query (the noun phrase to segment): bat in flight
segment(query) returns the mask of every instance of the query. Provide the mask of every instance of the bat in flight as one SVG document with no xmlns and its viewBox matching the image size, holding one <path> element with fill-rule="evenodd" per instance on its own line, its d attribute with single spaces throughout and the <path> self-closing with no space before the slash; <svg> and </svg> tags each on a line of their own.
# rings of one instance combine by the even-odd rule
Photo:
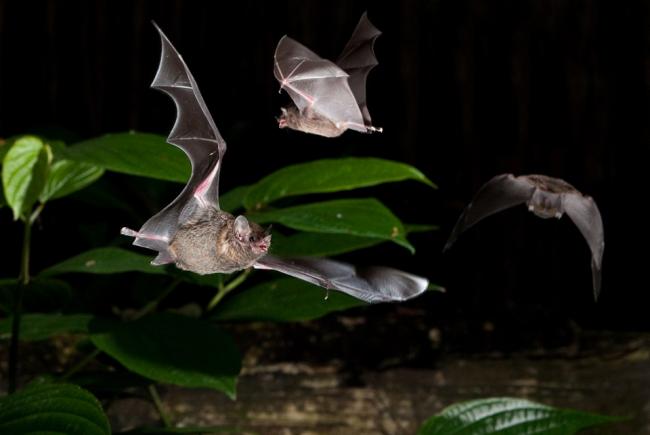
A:
<svg viewBox="0 0 650 435">
<path fill-rule="evenodd" d="M 486 217 L 516 205 L 526 203 L 529 211 L 542 218 L 561 218 L 565 212 L 578 228 L 586 240 L 592 253 L 591 267 L 594 296 L 597 300 L 601 285 L 601 268 L 604 249 L 604 233 L 602 219 L 598 208 L 592 197 L 583 194 L 564 180 L 543 175 L 527 175 L 515 177 L 511 174 L 502 174 L 494 177 L 482 186 L 473 199 L 460 216 L 443 250 L 449 249 L 461 233 Z"/>
<path fill-rule="evenodd" d="M 349 128 L 363 133 L 378 132 L 383 130 L 372 126 L 366 100 L 366 81 L 369 71 L 378 64 L 373 48 L 375 40 L 381 33 L 369 20 L 364 13 L 347 44 L 335 63 L 322 58 L 298 42 L 286 35 L 282 37 L 277 46 L 274 57 L 274 76 L 293 101 L 294 105 L 282 108 L 278 123 L 280 128 L 288 128 L 327 137 L 337 137 Z"/>
<path fill-rule="evenodd" d="M 167 141 L 183 150 L 192 162 L 192 175 L 180 194 L 161 211 L 146 221 L 139 231 L 122 227 L 121 233 L 135 238 L 133 245 L 144 247 L 159 252 L 151 264 L 158 265 L 173 263 L 179 268 L 201 274 L 229 273 L 251 267 L 278 271 L 328 289 L 334 289 L 370 303 L 407 300 L 420 294 L 428 287 L 428 280 L 402 271 L 384 267 L 363 268 L 328 259 L 304 258 L 279 258 L 268 254 L 271 243 L 271 233 L 242 215 L 236 217 L 220 209 L 218 187 L 220 170 L 226 146 L 209 112 L 192 75 L 181 57 L 161 30 L 156 26 L 162 40 L 162 53 L 157 73 L 151 86 L 168 94 L 175 102 L 177 109 L 176 121 Z"/>
</svg>

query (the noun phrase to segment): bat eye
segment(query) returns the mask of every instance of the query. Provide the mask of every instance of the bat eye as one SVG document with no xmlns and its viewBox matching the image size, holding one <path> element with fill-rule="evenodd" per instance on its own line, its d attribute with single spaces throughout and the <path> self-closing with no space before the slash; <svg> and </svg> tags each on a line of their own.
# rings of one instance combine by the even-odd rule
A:
<svg viewBox="0 0 650 435">
<path fill-rule="evenodd" d="M 253 242 L 255 241 L 255 237 L 254 236 L 250 236 L 249 238 L 249 242 Z"/>
</svg>

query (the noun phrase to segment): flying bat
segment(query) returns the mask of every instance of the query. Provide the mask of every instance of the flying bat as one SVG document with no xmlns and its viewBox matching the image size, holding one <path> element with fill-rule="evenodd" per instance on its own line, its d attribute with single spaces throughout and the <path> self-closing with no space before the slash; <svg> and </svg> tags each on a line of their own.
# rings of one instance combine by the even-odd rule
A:
<svg viewBox="0 0 650 435">
<path fill-rule="evenodd" d="M 592 197 L 583 194 L 564 180 L 543 175 L 527 175 L 515 177 L 511 174 L 502 174 L 494 177 L 482 186 L 473 199 L 460 216 L 444 248 L 444 252 L 451 247 L 461 233 L 486 217 L 519 204 L 526 203 L 529 211 L 542 218 L 561 218 L 565 212 L 572 220 L 586 240 L 592 253 L 591 267 L 594 296 L 597 300 L 601 285 L 601 268 L 604 249 L 604 233 L 602 219 L 598 208 Z"/>
<path fill-rule="evenodd" d="M 338 290 L 370 303 L 405 300 L 421 294 L 428 286 L 428 280 L 402 271 L 384 267 L 358 268 L 352 265 L 328 259 L 304 258 L 280 258 L 268 254 L 271 244 L 271 232 L 241 215 L 236 217 L 220 209 L 218 188 L 220 171 L 226 146 L 202 97 L 196 82 L 182 58 L 161 30 L 156 26 L 162 40 L 162 53 L 157 73 L 151 86 L 168 94 L 175 102 L 177 109 L 176 121 L 167 141 L 183 150 L 192 163 L 191 177 L 181 193 L 161 211 L 146 221 L 139 231 L 123 227 L 121 233 L 135 238 L 133 245 L 144 247 L 159 252 L 151 264 L 158 265 L 173 263 L 179 268 L 200 274 L 229 273 L 251 267 L 278 271 L 328 289 Z"/>
<path fill-rule="evenodd" d="M 366 100 L 366 81 L 369 71 L 378 64 L 373 48 L 375 40 L 381 33 L 369 20 L 364 12 L 350 39 L 335 63 L 322 58 L 298 42 L 286 35 L 282 37 L 277 46 L 274 57 L 274 76 L 293 101 L 294 105 L 282 108 L 278 123 L 280 128 L 288 128 L 327 137 L 337 137 L 349 128 L 363 133 L 378 132 L 383 130 L 372 126 Z"/>
</svg>

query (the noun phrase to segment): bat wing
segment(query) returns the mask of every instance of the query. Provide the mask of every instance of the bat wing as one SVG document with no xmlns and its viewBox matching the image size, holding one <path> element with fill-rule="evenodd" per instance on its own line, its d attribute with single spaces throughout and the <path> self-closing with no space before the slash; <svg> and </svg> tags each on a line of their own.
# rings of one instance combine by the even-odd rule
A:
<svg viewBox="0 0 650 435">
<path fill-rule="evenodd" d="M 578 228 L 586 240 L 592 253 L 592 275 L 594 296 L 597 300 L 600 291 L 601 281 L 601 271 L 602 259 L 604 251 L 604 232 L 602 220 L 599 210 L 594 200 L 589 196 L 585 196 L 578 192 L 564 194 L 562 198 L 562 203 L 564 210 Z"/>
<path fill-rule="evenodd" d="M 282 89 L 286 90 L 302 114 L 307 115 L 314 113 L 330 121 L 338 126 L 346 126 L 357 131 L 366 132 L 361 111 L 353 93 L 348 83 L 348 74 L 335 64 L 320 57 L 300 43 L 285 35 L 279 42 L 274 55 L 274 76 L 280 83 Z"/>
<path fill-rule="evenodd" d="M 445 251 L 451 247 L 461 233 L 477 223 L 484 218 L 503 210 L 525 202 L 530 199 L 535 190 L 535 186 L 524 177 L 515 177 L 511 174 L 502 174 L 494 177 L 482 186 L 473 199 L 460 216 L 444 248 Z"/>
<path fill-rule="evenodd" d="M 257 261 L 254 268 L 275 270 L 322 287 L 328 289 L 337 290 L 369 303 L 401 301 L 415 297 L 425 291 L 428 286 L 427 279 L 394 269 L 383 267 L 375 267 L 361 268 L 348 264 L 328 259 L 308 258 L 280 258 L 268 255 Z"/>
<path fill-rule="evenodd" d="M 378 63 L 374 53 L 374 45 L 376 38 L 382 33 L 367 19 L 367 12 L 364 12 L 350 39 L 337 60 L 336 64 L 349 74 L 348 82 L 362 113 L 365 125 L 371 127 L 371 118 L 367 107 L 366 92 L 366 82 L 368 74 Z"/>
<path fill-rule="evenodd" d="M 173 128 L 166 141 L 182 149 L 190 159 L 192 167 L 191 177 L 179 196 L 161 211 L 149 219 L 137 233 L 130 230 L 123 230 L 124 234 L 137 236 L 133 244 L 160 251 L 160 256 L 153 263 L 160 264 L 171 261 L 165 254 L 169 242 L 173 237 L 179 225 L 186 221 L 200 208 L 209 207 L 219 208 L 218 193 L 218 184 L 221 161 L 226 150 L 226 144 L 219 132 L 209 112 L 196 83 L 190 71 L 180 55 L 159 27 L 154 23 L 161 37 L 162 51 L 158 71 L 150 87 L 163 91 L 173 99 L 177 110 L 177 117 Z"/>
</svg>

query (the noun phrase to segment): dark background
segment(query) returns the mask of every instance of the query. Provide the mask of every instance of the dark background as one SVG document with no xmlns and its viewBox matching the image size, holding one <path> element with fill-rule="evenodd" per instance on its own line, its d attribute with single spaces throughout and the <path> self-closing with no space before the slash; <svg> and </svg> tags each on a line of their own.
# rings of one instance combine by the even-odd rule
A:
<svg viewBox="0 0 650 435">
<path fill-rule="evenodd" d="M 166 96 L 148 89 L 159 60 L 159 38 L 149 20 L 156 20 L 185 58 L 229 147 L 222 179 L 222 191 L 253 181 L 287 164 L 324 157 L 379 156 L 414 164 L 441 187 L 437 192 L 412 182 L 388 185 L 352 195 L 377 195 L 407 223 L 440 224 L 440 231 L 411 237 L 418 251 L 413 258 L 401 248 L 386 245 L 352 256 L 354 261 L 390 264 L 423 274 L 447 288 L 446 295 L 427 295 L 409 305 L 427 310 L 431 323 L 442 326 L 454 343 L 502 348 L 566 344 L 578 329 L 648 330 L 649 291 L 646 276 L 648 253 L 646 164 L 650 139 L 650 4 L 646 1 L 436 1 L 420 2 L 284 1 L 258 2 L 138 1 L 126 2 L 0 1 L 0 138 L 31 132 L 72 142 L 109 132 L 134 130 L 167 134 L 175 117 L 173 104 Z M 368 100 L 374 124 L 385 128 L 382 135 L 347 133 L 335 141 L 279 129 L 274 118 L 286 100 L 272 74 L 273 48 L 282 35 L 288 34 L 327 58 L 336 58 L 366 8 L 372 21 L 383 33 L 375 46 L 380 65 L 369 75 Z M 563 178 L 596 199 L 604 219 L 606 243 L 601 300 L 593 303 L 588 246 L 569 219 L 543 221 L 519 207 L 490 218 L 463 235 L 451 251 L 443 256 L 440 251 L 459 213 L 482 183 L 502 172 L 545 174 Z M 87 249 L 116 242 L 117 229 L 127 220 L 134 228 L 174 195 L 180 186 L 108 174 L 91 192 L 47 207 L 34 236 L 35 270 Z M 19 227 L 3 209 L 0 216 L 4 262 L 2 277 L 18 273 Z M 131 201 L 139 194 L 143 201 L 133 210 L 112 208 L 95 194 L 104 187 Z M 493 335 L 486 345 L 486 331 Z"/>
</svg>

